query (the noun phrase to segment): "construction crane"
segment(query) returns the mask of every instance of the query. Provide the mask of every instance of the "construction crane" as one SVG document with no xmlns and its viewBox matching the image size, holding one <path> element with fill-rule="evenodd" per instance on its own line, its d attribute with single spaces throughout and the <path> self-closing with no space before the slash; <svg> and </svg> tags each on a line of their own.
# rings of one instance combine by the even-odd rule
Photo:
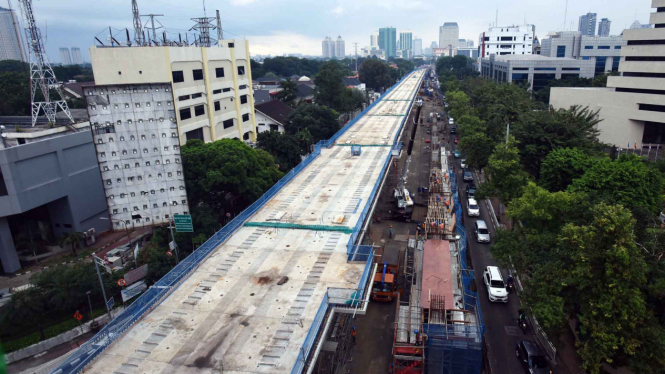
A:
<svg viewBox="0 0 665 374">
<path fill-rule="evenodd" d="M 53 70 L 47 58 L 40 30 L 37 26 L 34 17 L 32 5 L 32 0 L 19 0 L 24 23 L 29 58 L 31 89 L 31 103 L 32 125 L 33 127 L 36 123 L 39 116 L 42 111 L 50 123 L 56 124 L 56 113 L 59 107 L 65 114 L 71 123 L 75 123 L 74 122 Z M 43 97 L 41 101 L 37 101 L 38 97 L 38 92 L 41 92 Z"/>
</svg>

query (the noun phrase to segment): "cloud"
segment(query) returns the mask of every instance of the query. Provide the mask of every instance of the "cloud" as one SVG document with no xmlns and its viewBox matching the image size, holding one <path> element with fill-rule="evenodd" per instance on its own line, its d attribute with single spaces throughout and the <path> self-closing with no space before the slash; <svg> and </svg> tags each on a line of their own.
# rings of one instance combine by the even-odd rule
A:
<svg viewBox="0 0 665 374">
<path fill-rule="evenodd" d="M 256 1 L 257 0 L 231 0 L 231 4 L 234 5 L 242 6 L 250 4 Z"/>
<path fill-rule="evenodd" d="M 340 5 L 331 10 L 331 13 L 339 15 L 343 13 L 344 8 Z"/>
<path fill-rule="evenodd" d="M 292 53 L 299 53 L 307 55 L 321 55 L 321 40 L 309 37 L 301 34 L 285 31 L 278 31 L 267 35 L 248 36 L 250 53 L 253 55 L 278 55 Z"/>
</svg>

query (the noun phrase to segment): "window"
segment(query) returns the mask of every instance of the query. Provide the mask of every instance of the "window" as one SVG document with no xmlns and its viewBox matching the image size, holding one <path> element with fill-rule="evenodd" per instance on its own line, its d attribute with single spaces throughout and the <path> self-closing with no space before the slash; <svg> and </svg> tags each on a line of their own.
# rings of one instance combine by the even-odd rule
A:
<svg viewBox="0 0 665 374">
<path fill-rule="evenodd" d="M 555 79 L 555 74 L 553 73 L 551 74 L 534 74 L 533 81 L 533 90 L 534 92 L 539 90 L 546 86 L 548 84 Z"/>
<path fill-rule="evenodd" d="M 202 97 L 202 93 L 195 93 L 197 94 L 193 94 L 191 95 L 192 99 L 198 98 Z"/>
<path fill-rule="evenodd" d="M 153 208 L 158 208 L 158 206 L 155 202 L 155 204 L 153 204 Z"/>
<path fill-rule="evenodd" d="M 618 56 L 614 56 L 612 62 L 612 72 L 618 72 L 620 60 L 620 57 Z"/>
<path fill-rule="evenodd" d="M 181 171 L 177 171 L 177 176 L 181 176 Z"/>
<path fill-rule="evenodd" d="M 172 72 L 173 82 L 176 83 L 184 82 L 184 78 L 183 71 L 174 71 Z"/>
<path fill-rule="evenodd" d="M 172 177 L 172 172 L 168 172 L 167 175 L 167 177 Z"/>
<path fill-rule="evenodd" d="M 195 139 L 203 141 L 204 139 L 203 133 L 203 129 L 202 128 L 198 128 L 198 129 L 193 130 L 185 133 L 187 141 L 188 140 L 190 140 Z"/>
<path fill-rule="evenodd" d="M 191 118 L 191 112 L 190 108 L 183 108 L 185 109 L 180 109 L 180 120 L 182 121 Z"/>
<path fill-rule="evenodd" d="M 621 49 L 621 46 L 620 45 L 616 45 L 615 47 L 614 45 L 614 49 Z"/>
<path fill-rule="evenodd" d="M 230 43 L 228 44 L 229 48 L 234 48 L 234 43 Z"/>
<path fill-rule="evenodd" d="M 598 49 L 601 50 L 609 50 L 610 48 L 610 46 L 598 46 Z"/>
<path fill-rule="evenodd" d="M 135 107 L 138 108 L 142 107 L 141 106 L 141 104 L 139 103 L 135 103 Z"/>
<path fill-rule="evenodd" d="M 233 119 L 229 119 L 224 121 L 223 122 L 223 128 L 225 129 L 233 127 L 234 125 Z"/>
<path fill-rule="evenodd" d="M 220 89 L 215 89 L 217 90 L 213 90 L 212 93 L 215 94 L 221 94 L 222 92 L 222 90 Z"/>
<path fill-rule="evenodd" d="M 192 71 L 193 75 L 193 79 L 194 81 L 203 80 L 203 73 L 202 69 L 195 69 Z"/>
<path fill-rule="evenodd" d="M 249 88 L 248 87 L 247 85 L 240 85 L 239 88 L 240 90 L 245 89 Z"/>
<path fill-rule="evenodd" d="M 170 187 L 169 190 L 171 191 L 175 191 L 175 187 Z"/>
<path fill-rule="evenodd" d="M 543 67 L 539 68 L 534 68 L 535 71 L 556 71 L 556 68 L 552 67 Z"/>
<path fill-rule="evenodd" d="M 597 58 L 596 56 L 595 70 L 595 74 L 603 74 L 605 71 L 605 69 L 607 57 L 603 56 L 598 56 Z"/>
<path fill-rule="evenodd" d="M 590 60 L 590 57 L 588 56 L 583 56 L 582 59 L 585 60 Z"/>
<path fill-rule="evenodd" d="M 561 69 L 564 71 L 580 71 L 580 68 L 575 68 L 565 67 Z"/>
<path fill-rule="evenodd" d="M 150 102 L 146 102 L 146 107 L 151 107 L 151 103 Z"/>
<path fill-rule="evenodd" d="M 245 122 L 249 121 L 249 114 L 243 114 L 242 117 L 243 122 Z"/>
<path fill-rule="evenodd" d="M 219 78 L 224 77 L 224 68 L 217 68 L 215 69 L 216 77 Z"/>
<path fill-rule="evenodd" d="M 275 124 L 271 124 L 269 125 L 270 131 L 278 131 L 279 128 L 278 125 Z"/>
<path fill-rule="evenodd" d="M 178 205 L 177 201 L 172 201 L 172 205 L 174 206 Z"/>
<path fill-rule="evenodd" d="M 134 177 L 128 177 L 128 179 L 127 177 L 128 181 L 133 182 L 134 181 Z"/>
<path fill-rule="evenodd" d="M 199 105 L 194 108 L 195 114 L 195 116 L 198 116 L 205 115 L 205 112 L 204 105 Z"/>
<path fill-rule="evenodd" d="M 137 161 L 135 164 L 135 167 L 140 167 L 140 165 Z"/>
<path fill-rule="evenodd" d="M 118 209 L 113 209 L 113 214 L 118 214 Z"/>
<path fill-rule="evenodd" d="M 214 104 L 214 109 L 215 111 L 219 111 L 220 109 L 220 103 L 219 101 L 215 101 Z"/>
<path fill-rule="evenodd" d="M 231 90 L 231 88 L 226 88 L 222 89 L 222 92 L 230 92 Z"/>
<path fill-rule="evenodd" d="M 164 148 L 164 151 L 168 151 L 169 149 L 168 145 L 167 147 L 166 145 Z"/>
<path fill-rule="evenodd" d="M 584 49 L 591 50 L 595 47 L 591 46 L 588 45 L 584 47 Z"/>
<path fill-rule="evenodd" d="M 560 58 L 565 57 L 566 51 L 566 46 L 557 46 L 557 58 Z"/>
<path fill-rule="evenodd" d="M 171 136 L 172 138 L 176 138 L 177 136 L 178 135 L 174 132 L 172 132 Z"/>
<path fill-rule="evenodd" d="M 244 75 L 245 73 L 245 66 L 239 66 L 237 67 L 238 75 Z"/>
<path fill-rule="evenodd" d="M 248 95 L 241 95 L 240 98 L 240 103 L 242 104 L 246 104 L 248 99 L 247 96 Z"/>
<path fill-rule="evenodd" d="M 183 96 L 179 96 L 178 99 L 180 101 L 185 101 L 190 99 L 190 95 L 181 95 Z"/>
<path fill-rule="evenodd" d="M 106 182 L 107 185 L 111 185 L 112 183 L 111 179 L 107 179 Z"/>
</svg>

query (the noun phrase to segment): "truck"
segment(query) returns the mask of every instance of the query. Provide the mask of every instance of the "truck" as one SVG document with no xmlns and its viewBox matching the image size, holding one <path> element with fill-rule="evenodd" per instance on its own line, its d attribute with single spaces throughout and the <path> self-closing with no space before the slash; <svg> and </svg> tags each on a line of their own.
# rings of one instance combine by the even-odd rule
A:
<svg viewBox="0 0 665 374">
<path fill-rule="evenodd" d="M 374 277 L 371 298 L 373 301 L 382 302 L 390 302 L 399 297 L 400 293 L 398 289 L 398 280 L 400 264 L 399 247 L 399 242 L 393 242 L 392 245 L 388 244 L 384 249 L 380 264 Z"/>
</svg>

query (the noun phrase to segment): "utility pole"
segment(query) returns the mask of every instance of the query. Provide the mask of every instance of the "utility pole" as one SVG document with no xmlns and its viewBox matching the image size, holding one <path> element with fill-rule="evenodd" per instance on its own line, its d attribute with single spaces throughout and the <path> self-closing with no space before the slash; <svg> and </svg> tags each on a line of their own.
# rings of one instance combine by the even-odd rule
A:
<svg viewBox="0 0 665 374">
<path fill-rule="evenodd" d="M 174 222 L 172 226 L 172 219 L 170 219 L 169 222 L 169 228 L 171 233 L 172 239 L 173 244 L 176 257 L 176 266 L 179 262 L 179 250 L 176 242 L 174 236 L 173 228 Z"/>
<path fill-rule="evenodd" d="M 216 10 L 216 14 L 217 22 L 216 26 L 217 28 L 217 37 L 218 41 L 221 40 L 223 40 L 223 32 L 221 24 L 221 19 L 219 10 Z"/>
<path fill-rule="evenodd" d="M 358 71 L 358 58 L 357 49 L 358 43 L 356 42 L 352 44 L 354 44 L 355 52 L 355 58 L 356 62 L 355 63 L 355 68 L 356 74 Z"/>
<path fill-rule="evenodd" d="M 133 24 L 134 22 L 134 40 L 139 46 L 143 46 L 144 42 L 142 28 L 142 24 L 139 13 L 137 2 L 137 0 L 132 0 Z"/>
<path fill-rule="evenodd" d="M 86 293 L 89 304 L 90 311 L 91 317 L 91 321 L 95 322 L 94 321 L 94 316 L 91 302 L 91 298 L 90 297 L 91 291 L 87 291 Z"/>
<path fill-rule="evenodd" d="M 150 17 L 151 26 L 152 32 L 152 36 L 151 40 L 156 40 L 156 30 L 162 28 L 164 28 L 163 27 L 160 22 L 160 27 L 155 27 L 155 17 L 163 16 L 163 14 L 148 14 L 146 15 L 140 15 L 140 17 Z M 150 37 L 150 34 L 147 35 Z"/>
<path fill-rule="evenodd" d="M 102 291 L 103 296 L 105 305 L 107 310 L 107 312 L 109 319 L 109 323 L 111 320 L 111 311 L 108 305 L 108 301 L 106 297 L 105 289 L 100 270 L 99 271 L 99 266 L 98 261 L 103 261 L 93 253 L 93 260 L 95 263 L 98 277 Z"/>
<path fill-rule="evenodd" d="M 568 0 L 566 0 L 565 6 L 564 17 L 564 22 L 563 27 L 564 25 L 564 29 L 565 31 L 565 27 L 567 22 L 567 12 L 568 4 Z"/>
<path fill-rule="evenodd" d="M 506 130 L 506 144 L 508 143 L 509 137 L 509 129 L 510 123 L 507 123 Z"/>
</svg>

